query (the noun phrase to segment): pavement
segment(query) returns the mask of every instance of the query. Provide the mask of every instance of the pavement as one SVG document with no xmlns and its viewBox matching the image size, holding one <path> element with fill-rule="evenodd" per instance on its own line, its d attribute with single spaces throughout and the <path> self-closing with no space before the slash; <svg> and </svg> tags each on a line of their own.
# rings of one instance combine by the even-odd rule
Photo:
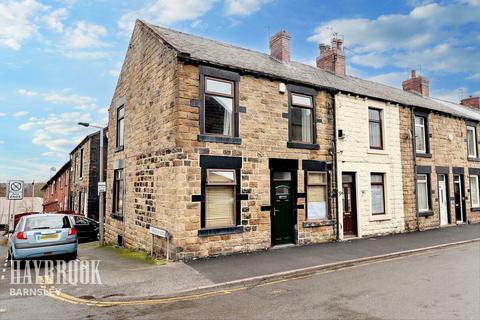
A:
<svg viewBox="0 0 480 320">
<path fill-rule="evenodd" d="M 145 298 L 151 299 L 157 297 L 172 297 L 194 292 L 216 289 L 233 285 L 246 285 L 272 279 L 326 269 L 333 269 L 353 265 L 357 263 L 411 254 L 434 247 L 451 245 L 480 239 L 480 223 L 432 230 L 379 237 L 328 243 L 306 246 L 294 246 L 249 253 L 195 260 L 187 263 L 179 262 L 172 262 L 165 265 L 154 265 L 120 256 L 105 248 L 100 248 L 93 244 L 81 244 L 79 251 L 79 260 L 100 260 L 99 271 L 102 285 L 57 285 L 66 299 L 88 301 L 124 301 Z M 0 256 L 6 255 L 4 247 L 0 247 Z"/>
</svg>

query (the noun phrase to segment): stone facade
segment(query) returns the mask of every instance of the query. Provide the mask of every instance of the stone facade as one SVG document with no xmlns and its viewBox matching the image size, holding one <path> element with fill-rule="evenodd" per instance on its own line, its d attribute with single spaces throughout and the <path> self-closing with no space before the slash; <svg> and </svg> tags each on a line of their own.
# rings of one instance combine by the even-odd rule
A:
<svg viewBox="0 0 480 320">
<path fill-rule="evenodd" d="M 70 162 L 68 162 L 60 168 L 57 172 L 42 188 L 44 192 L 43 197 L 43 212 L 52 212 L 69 211 L 69 204 L 68 200 L 69 194 Z"/>
<path fill-rule="evenodd" d="M 392 104 L 345 94 L 336 94 L 337 134 L 341 129 L 343 137 L 339 137 L 337 149 L 338 154 L 337 177 L 338 181 L 342 181 L 342 173 L 352 173 L 355 177 L 355 196 L 356 200 L 357 232 L 357 237 L 397 233 L 404 231 L 404 218 L 402 180 L 402 170 L 400 140 L 400 126 L 399 107 Z M 372 215 L 371 178 L 371 173 L 380 173 L 384 175 L 384 198 L 385 214 Z M 374 108 L 381 111 L 383 148 L 381 150 L 370 148 L 369 135 L 369 108 Z M 344 220 L 343 215 L 344 192 L 339 192 L 339 213 L 340 221 Z M 340 237 L 343 238 L 342 228 L 340 228 Z"/>
<path fill-rule="evenodd" d="M 448 223 L 453 224 L 457 223 L 455 215 L 454 174 L 463 168 L 463 193 L 465 206 L 466 222 L 472 223 L 480 221 L 480 212 L 472 210 L 469 177 L 469 173 L 480 167 L 480 163 L 477 159 L 469 160 L 467 154 L 466 134 L 467 130 L 466 120 L 432 112 L 428 113 L 429 151 L 427 155 L 419 155 L 413 157 L 414 143 L 412 119 L 412 112 L 416 113 L 410 108 L 400 107 L 400 128 L 401 153 L 403 172 L 403 188 L 405 215 L 405 229 L 409 231 L 436 228 L 440 227 L 440 216 L 438 182 L 438 174 L 446 173 L 448 180 L 447 194 L 448 206 Z M 418 167 L 431 168 L 430 180 L 431 192 L 431 212 L 419 213 L 417 219 L 417 208 L 415 172 L 419 171 Z M 480 126 L 477 125 L 477 133 Z M 446 172 L 440 170 L 448 170 Z"/>
<path fill-rule="evenodd" d="M 200 66 L 181 62 L 170 47 L 161 43 L 150 29 L 138 22 L 130 42 L 129 48 L 110 109 L 109 132 L 116 133 L 117 109 L 122 104 L 125 110 L 125 145 L 120 151 L 110 142 L 107 181 L 107 212 L 111 213 L 114 199 L 113 181 L 114 169 L 123 168 L 125 178 L 125 196 L 122 215 L 107 214 L 106 240 L 115 244 L 120 238 L 127 247 L 149 250 L 152 244 L 148 229 L 151 225 L 168 230 L 171 236 L 171 256 L 177 259 L 187 259 L 271 248 L 272 243 L 271 222 L 273 211 L 271 200 L 271 165 L 287 159 L 292 166 L 293 181 L 295 238 L 291 241 L 300 244 L 316 243 L 336 239 L 334 197 L 330 196 L 335 185 L 333 158 L 330 151 L 333 139 L 333 107 L 331 94 L 320 89 L 315 94 L 317 147 L 312 149 L 287 146 L 289 134 L 289 94 L 280 92 L 281 82 L 247 74 L 239 75 L 238 87 L 239 113 L 239 143 L 228 143 L 201 138 L 200 125 L 201 99 Z M 202 181 L 203 169 L 201 164 L 206 158 L 238 162 L 240 192 L 236 195 L 241 204 L 237 213 L 239 222 L 234 232 L 202 230 Z M 329 208 L 328 219 L 321 221 L 306 221 L 304 168 L 321 165 L 329 178 Z M 165 241 L 157 240 L 155 250 L 164 254 Z"/>
<path fill-rule="evenodd" d="M 70 210 L 98 221 L 99 214 L 98 210 L 99 206 L 98 186 L 99 176 L 100 138 L 100 131 L 88 136 L 78 145 L 74 148 L 70 154 L 70 160 L 71 164 L 70 173 L 70 198 L 69 202 L 70 206 Z M 106 168 L 107 149 L 108 145 L 105 137 L 104 142 L 105 147 L 104 152 L 104 168 Z"/>
</svg>

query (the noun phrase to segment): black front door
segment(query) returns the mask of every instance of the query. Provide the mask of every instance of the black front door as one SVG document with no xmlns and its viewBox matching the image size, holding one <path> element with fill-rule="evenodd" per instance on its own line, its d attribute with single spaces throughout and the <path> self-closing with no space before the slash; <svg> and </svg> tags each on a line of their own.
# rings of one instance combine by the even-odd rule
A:
<svg viewBox="0 0 480 320">
<path fill-rule="evenodd" d="M 455 175 L 454 178 L 454 188 L 455 208 L 456 220 L 457 222 L 461 222 L 465 220 L 464 210 L 463 193 L 463 180 L 461 175 Z"/>
<path fill-rule="evenodd" d="M 293 241 L 293 207 L 292 186 L 292 182 L 288 178 L 290 175 L 289 171 L 284 173 L 275 173 L 274 178 L 275 176 L 288 177 L 284 179 L 273 180 L 272 191 L 274 204 L 272 220 L 272 244 L 274 245 L 292 243 Z"/>
</svg>

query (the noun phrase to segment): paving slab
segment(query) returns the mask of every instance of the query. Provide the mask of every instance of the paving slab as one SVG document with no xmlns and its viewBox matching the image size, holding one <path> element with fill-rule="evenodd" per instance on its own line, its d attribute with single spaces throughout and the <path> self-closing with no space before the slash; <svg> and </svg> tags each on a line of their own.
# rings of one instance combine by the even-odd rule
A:
<svg viewBox="0 0 480 320">
<path fill-rule="evenodd" d="M 294 246 L 277 249 L 273 249 L 250 253 L 232 255 L 191 261 L 187 264 L 207 279 L 216 284 L 281 272 L 338 262 L 362 258 L 427 247 L 480 238 L 480 223 L 470 225 L 461 225 L 418 232 L 413 232 L 393 235 L 319 244 L 304 246 Z"/>
</svg>

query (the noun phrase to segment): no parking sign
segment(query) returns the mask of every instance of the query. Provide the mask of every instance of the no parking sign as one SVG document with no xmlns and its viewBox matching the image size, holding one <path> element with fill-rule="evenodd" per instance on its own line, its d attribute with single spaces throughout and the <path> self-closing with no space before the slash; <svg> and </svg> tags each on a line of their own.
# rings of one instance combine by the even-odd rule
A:
<svg viewBox="0 0 480 320">
<path fill-rule="evenodd" d="M 11 180 L 9 181 L 8 182 L 8 200 L 22 200 L 24 196 L 24 181 L 20 180 Z"/>
</svg>

